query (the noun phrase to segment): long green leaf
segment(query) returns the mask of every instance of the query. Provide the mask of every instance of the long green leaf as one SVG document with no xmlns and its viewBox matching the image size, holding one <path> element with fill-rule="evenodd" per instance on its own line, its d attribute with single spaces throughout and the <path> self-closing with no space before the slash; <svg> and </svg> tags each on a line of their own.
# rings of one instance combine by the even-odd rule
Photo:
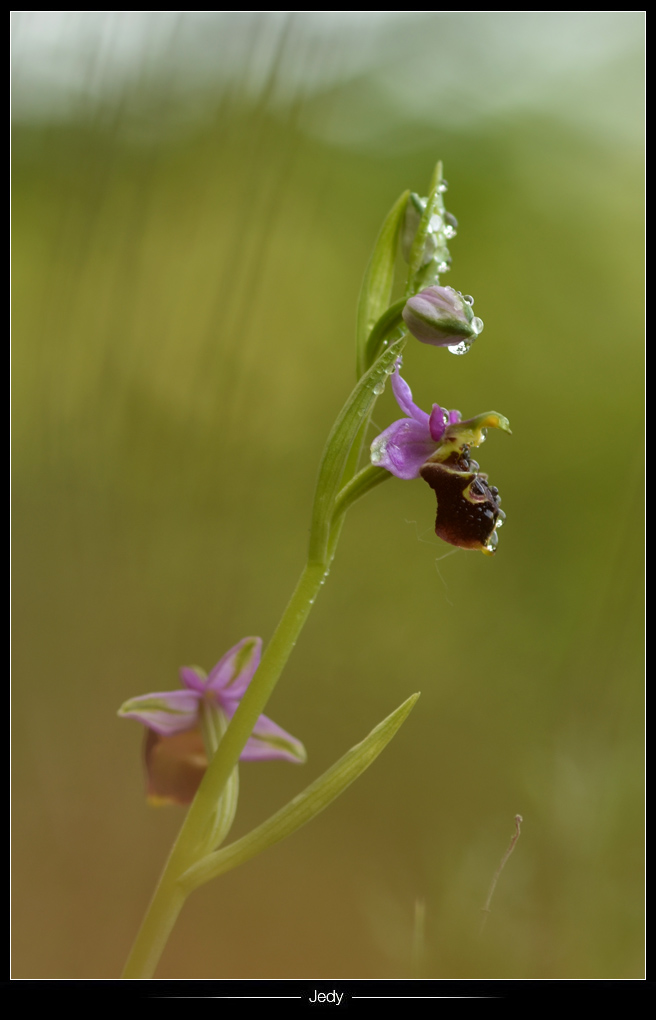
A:
<svg viewBox="0 0 656 1020">
<path fill-rule="evenodd" d="M 365 346 L 372 328 L 389 305 L 392 289 L 399 234 L 409 194 L 406 190 L 399 198 L 386 217 L 375 244 L 362 285 L 358 304 L 356 330 L 356 362 L 358 379 L 368 367 L 365 362 Z"/>
<path fill-rule="evenodd" d="M 313 509 L 309 553 L 309 563 L 326 563 L 328 543 L 336 497 L 345 482 L 344 471 L 353 444 L 358 436 L 361 425 L 369 413 L 406 342 L 405 335 L 385 348 L 369 371 L 360 379 L 340 413 L 329 436 L 320 465 Z"/>
<path fill-rule="evenodd" d="M 290 835 L 321 812 L 370 766 L 399 729 L 419 697 L 418 692 L 409 698 L 375 728 L 365 739 L 350 750 L 334 765 L 296 797 L 262 824 L 237 841 L 203 858 L 182 874 L 178 881 L 186 893 L 251 859 L 266 849 Z"/>
</svg>

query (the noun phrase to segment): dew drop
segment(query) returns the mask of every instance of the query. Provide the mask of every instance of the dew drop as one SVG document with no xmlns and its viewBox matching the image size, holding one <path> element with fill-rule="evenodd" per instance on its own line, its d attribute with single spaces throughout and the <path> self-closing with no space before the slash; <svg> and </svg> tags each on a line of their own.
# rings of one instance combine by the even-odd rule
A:
<svg viewBox="0 0 656 1020">
<path fill-rule="evenodd" d="M 463 301 L 467 303 L 468 305 L 473 306 L 474 304 L 474 298 L 470 295 L 463 295 Z"/>
<path fill-rule="evenodd" d="M 370 457 L 372 464 L 377 464 L 382 461 L 385 455 L 386 451 L 386 445 L 388 445 L 385 442 L 378 444 L 374 447 L 372 446 Z"/>
<path fill-rule="evenodd" d="M 478 335 L 483 331 L 484 325 L 483 320 L 478 317 L 474 317 L 470 325 L 472 330 Z"/>
<path fill-rule="evenodd" d="M 454 238 L 457 234 L 456 229 L 450 225 L 445 226 L 443 233 L 448 240 Z"/>
<path fill-rule="evenodd" d="M 498 545 L 498 537 L 496 532 L 492 532 L 489 538 L 485 547 L 489 553 L 494 553 Z"/>
<path fill-rule="evenodd" d="M 441 193 L 445 193 L 448 189 L 448 181 L 447 181 L 443 179 L 438 185 L 437 190 Z"/>
<path fill-rule="evenodd" d="M 437 265 L 436 269 L 437 273 L 441 274 L 447 272 L 450 268 L 449 264 L 444 261 L 440 261 Z"/>
<path fill-rule="evenodd" d="M 373 393 L 376 395 L 380 395 L 383 393 L 385 386 L 385 381 L 383 380 L 376 384 L 373 389 Z"/>
<path fill-rule="evenodd" d="M 470 350 L 471 344 L 463 340 L 456 345 L 450 346 L 447 348 L 449 352 L 455 355 L 464 355 Z"/>
<path fill-rule="evenodd" d="M 443 222 L 442 217 L 438 214 L 432 214 L 429 224 L 429 230 L 433 232 L 437 232 L 441 230 L 443 226 Z"/>
</svg>

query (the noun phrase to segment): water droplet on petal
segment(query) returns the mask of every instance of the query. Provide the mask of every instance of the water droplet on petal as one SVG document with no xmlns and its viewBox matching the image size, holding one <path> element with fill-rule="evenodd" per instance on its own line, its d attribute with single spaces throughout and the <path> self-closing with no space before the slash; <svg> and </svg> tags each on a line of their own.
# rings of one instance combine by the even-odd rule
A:
<svg viewBox="0 0 656 1020">
<path fill-rule="evenodd" d="M 456 345 L 450 346 L 447 348 L 449 352 L 455 355 L 465 355 L 469 350 L 472 345 L 464 340 Z"/>
<path fill-rule="evenodd" d="M 474 305 L 474 298 L 470 295 L 463 295 L 463 301 L 472 306 Z"/>
<path fill-rule="evenodd" d="M 372 464 L 376 465 L 384 459 L 387 445 L 384 441 L 375 445 L 371 450 L 370 457 Z"/>
<path fill-rule="evenodd" d="M 474 317 L 470 325 L 471 327 L 477 335 L 481 333 L 484 327 L 483 320 L 478 317 Z"/>
</svg>

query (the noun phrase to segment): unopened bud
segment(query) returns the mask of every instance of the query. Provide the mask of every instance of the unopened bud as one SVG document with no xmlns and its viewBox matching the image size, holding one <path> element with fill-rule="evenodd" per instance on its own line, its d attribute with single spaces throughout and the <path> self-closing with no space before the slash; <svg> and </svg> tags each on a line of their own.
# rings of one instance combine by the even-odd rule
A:
<svg viewBox="0 0 656 1020">
<path fill-rule="evenodd" d="M 402 316 L 410 332 L 421 342 L 435 346 L 455 346 L 463 341 L 468 344 L 474 341 L 483 329 L 483 321 L 474 316 L 471 297 L 467 300 L 451 287 L 431 286 L 421 291 L 409 299 L 404 308 Z"/>
</svg>

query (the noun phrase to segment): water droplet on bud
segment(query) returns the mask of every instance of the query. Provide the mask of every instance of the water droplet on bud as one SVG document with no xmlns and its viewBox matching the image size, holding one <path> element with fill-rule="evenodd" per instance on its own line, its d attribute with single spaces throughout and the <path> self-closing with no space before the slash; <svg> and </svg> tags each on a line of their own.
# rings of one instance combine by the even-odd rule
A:
<svg viewBox="0 0 656 1020">
<path fill-rule="evenodd" d="M 483 320 L 478 317 L 474 317 L 470 325 L 472 330 L 474 330 L 477 335 L 481 333 L 484 327 Z"/>
<path fill-rule="evenodd" d="M 463 340 L 456 345 L 450 346 L 447 348 L 449 352 L 455 355 L 464 355 L 470 350 L 471 344 Z"/>
</svg>

